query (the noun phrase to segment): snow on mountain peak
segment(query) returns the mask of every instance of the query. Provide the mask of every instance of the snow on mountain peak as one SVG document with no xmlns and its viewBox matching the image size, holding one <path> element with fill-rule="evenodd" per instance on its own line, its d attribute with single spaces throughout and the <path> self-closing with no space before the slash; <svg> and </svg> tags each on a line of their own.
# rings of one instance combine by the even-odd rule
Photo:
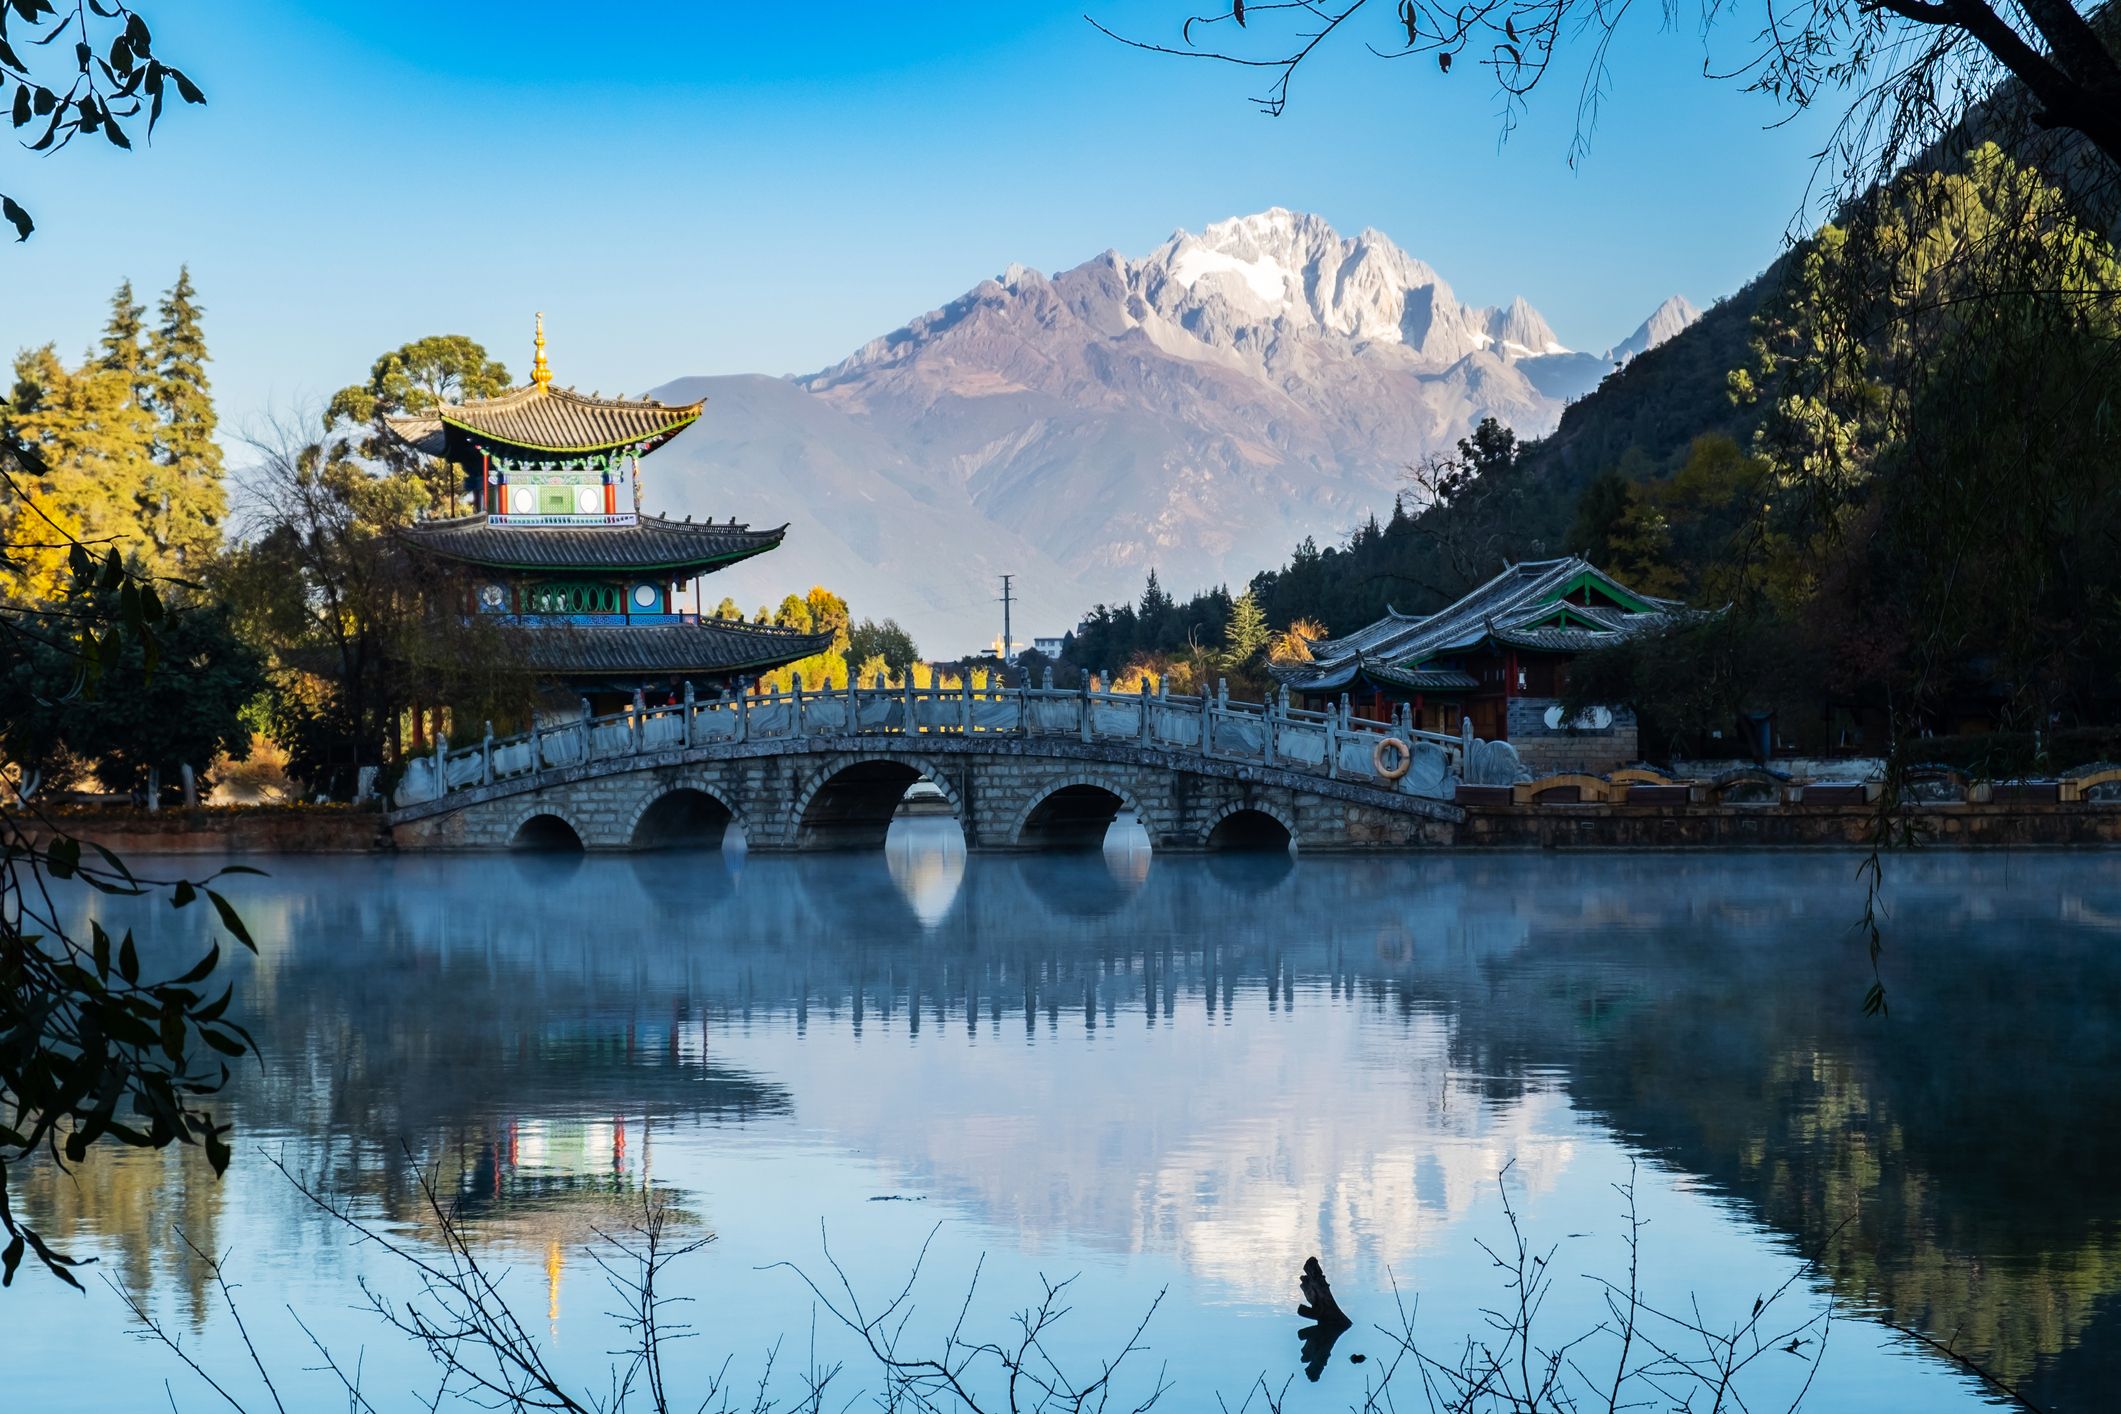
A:
<svg viewBox="0 0 2121 1414">
<path fill-rule="evenodd" d="M 1443 367 L 1480 350 L 1491 350 L 1507 361 L 1567 352 L 1538 313 L 1520 298 L 1504 311 L 1463 306 L 1433 268 L 1413 257 L 1374 227 L 1345 239 L 1320 216 L 1275 208 L 1211 223 L 1197 234 L 1181 230 L 1139 262 L 1128 262 L 1125 273 L 1148 307 L 1202 343 L 1226 349 L 1241 343 L 1263 351 L 1274 344 L 1271 338 L 1244 339 L 1241 330 L 1267 326 L 1371 344 L 1403 346 L 1417 362 Z"/>
<path fill-rule="evenodd" d="M 1614 347 L 1610 355 L 1614 362 L 1624 362 L 1665 342 L 1680 333 L 1701 317 L 1701 312 L 1682 295 L 1674 294 L 1661 303 L 1635 332 Z"/>
</svg>

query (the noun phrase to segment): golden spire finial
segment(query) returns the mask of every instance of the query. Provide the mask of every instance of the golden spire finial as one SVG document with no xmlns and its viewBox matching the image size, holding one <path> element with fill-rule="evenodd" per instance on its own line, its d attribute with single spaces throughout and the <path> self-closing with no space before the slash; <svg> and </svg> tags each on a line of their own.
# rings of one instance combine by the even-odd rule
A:
<svg viewBox="0 0 2121 1414">
<path fill-rule="evenodd" d="M 531 377 L 534 384 L 540 388 L 549 390 L 552 378 L 545 351 L 546 343 L 542 322 L 542 311 L 536 314 L 535 355 Z"/>
</svg>

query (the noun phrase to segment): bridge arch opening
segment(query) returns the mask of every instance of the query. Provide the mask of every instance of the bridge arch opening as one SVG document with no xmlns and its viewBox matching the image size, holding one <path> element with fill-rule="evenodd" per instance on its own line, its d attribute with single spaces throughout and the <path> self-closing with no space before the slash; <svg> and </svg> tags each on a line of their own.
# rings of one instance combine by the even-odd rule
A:
<svg viewBox="0 0 2121 1414">
<path fill-rule="evenodd" d="M 1015 841 L 1024 848 L 1054 851 L 1095 851 L 1104 847 L 1108 834 L 1123 812 L 1132 809 L 1121 795 L 1103 786 L 1084 782 L 1064 785 L 1044 796 L 1028 813 Z"/>
<path fill-rule="evenodd" d="M 1288 853 L 1295 842 L 1289 826 L 1274 815 L 1262 810 L 1242 807 L 1225 815 L 1209 830 L 1205 843 L 1208 850 L 1217 852 Z"/>
<path fill-rule="evenodd" d="M 679 787 L 658 797 L 642 812 L 635 825 L 630 843 L 634 850 L 718 850 L 727 842 L 734 817 L 729 806 L 709 792 L 691 787 Z"/>
<path fill-rule="evenodd" d="M 524 852 L 563 853 L 582 853 L 585 847 L 580 835 L 569 822 L 555 814 L 541 813 L 530 816 L 518 827 L 511 841 L 511 849 Z"/>
<path fill-rule="evenodd" d="M 940 782 L 911 763 L 886 759 L 874 759 L 848 764 L 817 783 L 802 804 L 799 831 L 802 848 L 816 850 L 881 849 L 895 830 L 925 837 L 956 832 L 962 846 L 954 796 Z"/>
</svg>

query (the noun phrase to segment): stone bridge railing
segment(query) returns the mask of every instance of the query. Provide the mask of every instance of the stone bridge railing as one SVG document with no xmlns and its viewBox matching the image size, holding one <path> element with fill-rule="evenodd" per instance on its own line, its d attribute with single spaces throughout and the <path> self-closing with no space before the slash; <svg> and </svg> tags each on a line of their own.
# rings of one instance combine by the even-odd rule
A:
<svg viewBox="0 0 2121 1414">
<path fill-rule="evenodd" d="M 725 695 L 698 701 L 687 683 L 683 703 L 658 706 L 642 702 L 616 713 L 593 717 L 585 700 L 581 719 L 498 739 L 488 731 L 478 744 L 453 748 L 443 736 L 432 752 L 411 759 L 393 799 L 399 808 L 438 801 L 451 792 L 601 762 L 624 771 L 630 758 L 676 751 L 711 753 L 740 747 L 755 755 L 761 744 L 856 736 L 903 740 L 927 736 L 1039 738 L 1133 746 L 1168 753 L 1179 770 L 1187 756 L 1264 766 L 1436 800 L 1452 800 L 1458 781 L 1509 785 L 1523 774 L 1508 743 L 1481 742 L 1467 725 L 1459 737 L 1414 729 L 1404 714 L 1385 724 L 1352 716 L 1346 699 L 1323 713 L 1291 707 L 1285 690 L 1268 705 L 1230 701 L 1225 684 L 1211 697 L 1104 691 L 1092 677 L 1078 690 L 1047 685 L 956 689 L 875 687 Z M 1406 747 L 1407 772 L 1395 781 L 1377 770 L 1377 742 L 1389 736 Z"/>
</svg>

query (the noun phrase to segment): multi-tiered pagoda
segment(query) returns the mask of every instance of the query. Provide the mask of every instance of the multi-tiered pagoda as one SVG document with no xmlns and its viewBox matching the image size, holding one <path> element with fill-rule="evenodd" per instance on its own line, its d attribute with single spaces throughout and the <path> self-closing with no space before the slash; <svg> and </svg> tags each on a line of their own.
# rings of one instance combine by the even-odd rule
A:
<svg viewBox="0 0 2121 1414">
<path fill-rule="evenodd" d="M 392 432 L 409 447 L 458 468 L 479 512 L 465 517 L 419 522 L 406 533 L 418 550 L 469 568 L 473 612 L 495 615 L 518 639 L 540 682 L 589 698 L 600 712 L 642 693 L 659 702 L 689 681 L 703 694 L 829 648 L 831 637 L 720 619 L 699 612 L 697 579 L 779 546 L 786 529 L 678 521 L 642 513 L 638 462 L 698 419 L 703 403 L 673 406 L 650 400 L 603 399 L 553 385 L 539 316 L 531 382 L 497 397 L 444 405 L 388 421 Z"/>
</svg>

